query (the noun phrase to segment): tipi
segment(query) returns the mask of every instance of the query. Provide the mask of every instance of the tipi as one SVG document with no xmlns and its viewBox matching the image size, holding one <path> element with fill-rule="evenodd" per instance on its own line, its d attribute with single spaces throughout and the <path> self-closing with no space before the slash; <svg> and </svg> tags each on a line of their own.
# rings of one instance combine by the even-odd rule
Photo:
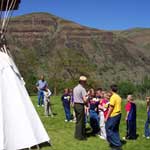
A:
<svg viewBox="0 0 150 150">
<path fill-rule="evenodd" d="M 14 62 L 6 45 L 5 34 L 9 19 L 12 13 L 12 11 L 17 9 L 21 0 L 0 0 L 0 8 L 1 14 L 0 18 L 1 20 L 0 43 L 0 150 L 16 150 L 20 149 L 29 148 L 35 145 L 37 145 L 44 142 L 48 142 L 50 140 L 37 113 L 34 108 L 34 107 L 26 90 L 23 79 L 20 74 Z"/>
</svg>

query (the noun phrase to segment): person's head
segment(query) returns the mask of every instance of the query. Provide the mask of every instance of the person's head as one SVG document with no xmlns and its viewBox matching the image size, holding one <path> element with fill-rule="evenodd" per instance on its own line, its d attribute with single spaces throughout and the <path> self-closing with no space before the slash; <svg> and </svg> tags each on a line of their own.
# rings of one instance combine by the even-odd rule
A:
<svg viewBox="0 0 150 150">
<path fill-rule="evenodd" d="M 148 102 L 150 102 L 150 97 L 148 95 L 146 98 L 147 103 Z"/>
<path fill-rule="evenodd" d="M 107 91 L 102 91 L 100 95 L 102 99 L 103 97 L 104 99 L 104 96 L 106 92 Z"/>
<path fill-rule="evenodd" d="M 83 76 L 80 76 L 79 81 L 80 84 L 84 86 L 85 85 L 87 81 L 87 77 Z"/>
<path fill-rule="evenodd" d="M 91 88 L 91 90 L 90 88 L 88 92 L 89 96 L 95 96 L 95 92 L 94 89 Z"/>
<path fill-rule="evenodd" d="M 130 101 L 134 101 L 133 97 L 134 96 L 130 94 L 130 95 L 127 96 L 127 100 Z"/>
<path fill-rule="evenodd" d="M 98 88 L 96 91 L 96 95 L 97 97 L 101 97 L 102 88 Z"/>
<path fill-rule="evenodd" d="M 44 75 L 41 75 L 40 78 L 43 82 L 44 80 Z"/>
<path fill-rule="evenodd" d="M 71 94 L 73 93 L 73 89 L 70 88 L 69 91 L 70 95 Z"/>
<path fill-rule="evenodd" d="M 118 86 L 115 84 L 114 84 L 110 86 L 111 90 L 111 91 L 116 93 L 118 90 Z"/>
<path fill-rule="evenodd" d="M 112 95 L 112 93 L 108 91 L 109 92 L 105 92 L 104 95 L 104 99 L 105 97 L 108 101 L 111 97 Z"/>
<path fill-rule="evenodd" d="M 64 94 L 68 94 L 69 93 L 69 89 L 67 88 L 64 89 Z"/>
</svg>

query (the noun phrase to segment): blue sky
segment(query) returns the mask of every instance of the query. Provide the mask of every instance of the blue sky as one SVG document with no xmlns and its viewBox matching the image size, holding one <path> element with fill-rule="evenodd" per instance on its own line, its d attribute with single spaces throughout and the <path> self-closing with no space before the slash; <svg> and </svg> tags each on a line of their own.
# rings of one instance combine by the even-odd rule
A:
<svg viewBox="0 0 150 150">
<path fill-rule="evenodd" d="M 84 25 L 91 27 L 108 30 L 114 30 L 127 29 L 137 27 L 143 27 L 150 28 L 150 0 L 22 0 L 19 10 L 14 13 L 14 15 L 20 15 L 29 13 L 34 12 L 47 12 L 52 14 L 78 23 Z"/>
</svg>

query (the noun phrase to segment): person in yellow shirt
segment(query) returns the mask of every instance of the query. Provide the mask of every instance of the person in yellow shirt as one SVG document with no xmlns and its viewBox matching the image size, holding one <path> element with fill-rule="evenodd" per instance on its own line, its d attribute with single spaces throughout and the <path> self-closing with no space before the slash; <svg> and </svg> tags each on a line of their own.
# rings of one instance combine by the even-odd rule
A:
<svg viewBox="0 0 150 150">
<path fill-rule="evenodd" d="M 108 112 L 106 118 L 105 117 L 106 127 L 107 141 L 109 142 L 110 146 L 111 147 L 116 148 L 114 149 L 118 150 L 120 149 L 122 145 L 120 140 L 119 129 L 120 122 L 121 118 L 121 103 L 122 99 L 121 98 L 117 93 L 118 89 L 117 85 L 111 85 L 111 89 L 112 95 L 110 99 L 110 103 Z"/>
</svg>

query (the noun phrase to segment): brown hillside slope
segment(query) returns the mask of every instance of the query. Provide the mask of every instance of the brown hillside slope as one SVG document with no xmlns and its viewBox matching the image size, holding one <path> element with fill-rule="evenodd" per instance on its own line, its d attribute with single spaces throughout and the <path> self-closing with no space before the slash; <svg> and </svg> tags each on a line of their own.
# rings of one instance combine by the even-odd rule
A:
<svg viewBox="0 0 150 150">
<path fill-rule="evenodd" d="M 57 81 L 61 81 L 76 80 L 80 74 L 84 74 L 88 76 L 91 82 L 97 83 L 98 85 L 103 84 L 107 85 L 113 82 L 121 80 L 130 80 L 136 82 L 141 81 L 144 76 L 150 73 L 150 51 L 147 44 L 146 47 L 144 43 L 149 43 L 150 35 L 148 32 L 150 33 L 150 29 L 147 29 L 147 31 L 141 31 L 141 33 L 137 33 L 133 30 L 128 31 L 112 32 L 94 29 L 77 24 L 46 13 L 34 13 L 32 14 L 26 15 L 18 17 L 12 19 L 7 33 L 7 37 L 10 48 L 14 56 L 16 62 L 22 74 L 27 82 L 34 76 L 36 77 L 43 73 L 51 80 Z M 138 43 L 144 44 L 142 46 Z"/>
</svg>

